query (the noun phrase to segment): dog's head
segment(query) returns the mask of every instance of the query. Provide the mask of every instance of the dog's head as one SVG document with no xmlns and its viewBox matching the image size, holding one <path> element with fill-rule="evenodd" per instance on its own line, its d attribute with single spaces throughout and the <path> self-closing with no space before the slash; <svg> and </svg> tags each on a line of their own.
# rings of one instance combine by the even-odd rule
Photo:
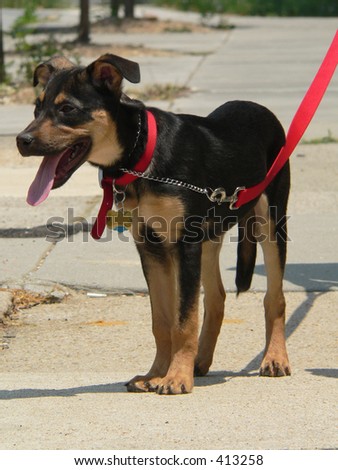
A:
<svg viewBox="0 0 338 470">
<path fill-rule="evenodd" d="M 34 114 L 35 118 L 17 137 L 17 146 L 22 156 L 44 156 L 35 179 L 30 188 L 27 201 L 32 205 L 36 205 L 45 200 L 51 189 L 62 186 L 85 161 L 104 166 L 112 165 L 120 158 L 125 148 L 118 134 L 118 117 L 126 115 L 126 109 L 135 111 L 135 107 L 142 106 L 140 102 L 130 100 L 122 91 L 122 83 L 123 77 L 134 84 L 140 81 L 139 64 L 111 54 L 105 54 L 86 68 L 77 66 L 64 57 L 55 57 L 37 67 L 34 74 L 34 86 L 40 84 L 43 88 L 37 100 Z M 136 112 L 127 114 L 132 116 Z M 131 121 L 130 126 L 134 125 Z"/>
</svg>

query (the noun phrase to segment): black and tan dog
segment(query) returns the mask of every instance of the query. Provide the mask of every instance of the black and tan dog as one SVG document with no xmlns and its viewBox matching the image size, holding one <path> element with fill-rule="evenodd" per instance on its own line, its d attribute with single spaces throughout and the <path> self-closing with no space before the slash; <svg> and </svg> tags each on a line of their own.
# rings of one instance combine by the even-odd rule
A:
<svg viewBox="0 0 338 470">
<path fill-rule="evenodd" d="M 143 153 L 148 140 L 147 109 L 151 111 L 156 121 L 158 134 L 154 154 L 146 173 L 157 180 L 139 178 L 126 188 L 126 206 L 138 211 L 132 229 L 149 289 L 156 349 L 155 359 L 147 374 L 134 377 L 127 385 L 128 391 L 155 391 L 161 394 L 178 394 L 192 392 L 195 375 L 204 375 L 208 372 L 223 319 L 225 294 L 219 268 L 219 256 L 224 232 L 238 222 L 239 232 L 236 284 L 239 292 L 249 289 L 255 264 L 257 240 L 261 243 L 267 275 L 267 291 L 264 302 L 266 325 L 266 347 L 260 371 L 261 375 L 274 376 L 290 375 L 290 370 L 285 342 L 285 303 L 282 286 L 286 255 L 285 217 L 289 188 L 289 168 L 288 163 L 260 197 L 234 211 L 230 211 L 229 204 L 213 202 L 205 195 L 184 185 L 170 184 L 170 178 L 198 188 L 225 188 L 228 194 L 233 194 L 238 186 L 249 187 L 261 182 L 285 141 L 284 131 L 275 116 L 266 108 L 250 102 L 234 101 L 224 104 L 206 117 L 172 113 L 153 108 L 146 108 L 142 102 L 128 98 L 122 91 L 122 79 L 139 82 L 138 64 L 107 53 L 87 67 L 76 66 L 64 58 L 56 57 L 36 68 L 33 85 L 41 84 L 44 88 L 36 102 L 35 119 L 17 138 L 18 151 L 24 156 L 45 156 L 29 194 L 29 204 L 37 204 L 47 197 L 50 190 L 64 184 L 76 169 L 86 161 L 105 169 L 117 179 L 121 174 L 121 168 L 133 169 Z M 198 302 L 201 282 L 204 289 L 204 320 L 198 341 Z"/>
</svg>

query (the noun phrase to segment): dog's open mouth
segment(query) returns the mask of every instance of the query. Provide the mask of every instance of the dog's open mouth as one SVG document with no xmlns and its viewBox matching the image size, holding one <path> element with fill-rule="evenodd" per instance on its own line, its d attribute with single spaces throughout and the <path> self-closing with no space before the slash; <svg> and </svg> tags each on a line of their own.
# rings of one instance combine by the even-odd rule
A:
<svg viewBox="0 0 338 470">
<path fill-rule="evenodd" d="M 28 204 L 35 206 L 43 202 L 48 196 L 51 190 L 62 186 L 79 167 L 85 162 L 91 143 L 91 139 L 87 139 L 78 142 L 62 151 L 61 153 L 52 155 L 45 156 L 39 168 L 35 178 L 30 187 L 28 192 L 27 199 Z"/>
</svg>

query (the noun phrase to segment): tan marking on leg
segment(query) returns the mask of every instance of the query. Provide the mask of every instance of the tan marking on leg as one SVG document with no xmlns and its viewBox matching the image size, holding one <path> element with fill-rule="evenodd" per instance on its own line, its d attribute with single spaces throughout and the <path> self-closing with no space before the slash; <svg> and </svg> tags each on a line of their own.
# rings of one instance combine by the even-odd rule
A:
<svg viewBox="0 0 338 470">
<path fill-rule="evenodd" d="M 192 392 L 194 381 L 194 366 L 198 349 L 198 311 L 200 279 L 201 249 L 201 245 L 195 246 L 185 245 L 180 247 L 174 252 L 176 269 L 177 287 L 177 297 L 179 300 L 179 308 L 175 313 L 171 329 L 171 362 L 166 376 L 162 379 L 158 385 L 157 392 L 160 394 L 179 394 Z M 192 277 L 192 281 L 189 285 L 189 293 L 187 292 L 186 287 L 182 282 L 189 282 L 186 276 L 188 271 Z M 191 272 L 194 265 L 195 275 Z"/>
<path fill-rule="evenodd" d="M 198 354 L 195 366 L 195 375 L 201 376 L 206 375 L 213 360 L 213 355 L 219 333 L 221 328 L 224 315 L 224 304 L 226 295 L 224 290 L 219 265 L 219 255 L 222 245 L 223 237 L 213 241 L 204 242 L 202 250 L 202 283 L 204 290 L 204 319 L 199 342 Z"/>
<path fill-rule="evenodd" d="M 173 320 L 178 309 L 175 266 L 170 256 L 166 264 L 161 264 L 141 250 L 141 256 L 149 289 L 152 313 L 152 325 L 156 346 L 156 355 L 152 366 L 147 374 L 137 376 L 130 380 L 127 386 L 128 391 L 155 391 L 162 378 L 166 375 L 171 361 L 171 331 Z"/>
<path fill-rule="evenodd" d="M 171 330 L 171 362 L 167 374 L 158 384 L 157 393 L 162 394 L 182 394 L 192 392 L 194 381 L 193 375 L 195 359 L 197 354 L 198 344 L 198 302 L 196 302 L 189 313 L 187 321 L 182 325 L 177 323 L 178 315 L 177 316 Z"/>
<path fill-rule="evenodd" d="M 146 195 L 140 200 L 139 207 L 139 216 L 143 219 L 147 226 L 151 227 L 161 238 L 164 244 L 175 244 L 179 238 L 184 224 L 184 203 L 175 197 L 164 196 Z"/>
<path fill-rule="evenodd" d="M 260 370 L 260 375 L 278 376 L 290 375 L 290 369 L 285 340 L 285 300 L 283 292 L 283 276 L 275 233 L 275 223 L 269 218 L 267 197 L 263 194 L 255 207 L 255 211 L 257 219 L 256 228 L 257 237 L 262 247 L 267 277 L 267 292 L 264 299 L 266 330 L 266 346 L 264 355 Z"/>
<path fill-rule="evenodd" d="M 181 201 L 174 197 L 169 197 L 146 195 L 140 200 L 138 216 L 134 218 L 132 232 L 140 252 L 150 292 L 152 309 L 153 327 L 157 350 L 154 362 L 149 372 L 144 376 L 137 376 L 128 383 L 128 390 L 155 391 L 160 394 L 177 394 L 188 393 L 192 391 L 194 382 L 193 373 L 198 344 L 198 292 L 189 308 L 184 321 L 180 322 L 180 289 L 179 285 L 180 273 L 180 260 L 178 253 L 177 242 L 183 222 L 184 207 Z M 152 243 L 142 239 L 143 230 L 146 225 L 159 234 L 163 242 L 159 252 L 156 247 L 157 254 L 153 255 L 152 250 Z"/>
</svg>

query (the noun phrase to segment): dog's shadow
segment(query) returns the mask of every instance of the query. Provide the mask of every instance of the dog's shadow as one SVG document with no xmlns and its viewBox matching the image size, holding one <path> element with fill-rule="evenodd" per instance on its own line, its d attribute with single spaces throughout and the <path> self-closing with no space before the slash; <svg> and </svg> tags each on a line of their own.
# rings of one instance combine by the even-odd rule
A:
<svg viewBox="0 0 338 470">
<path fill-rule="evenodd" d="M 286 265 L 284 279 L 289 282 L 304 289 L 307 292 L 326 292 L 334 289 L 338 289 L 338 263 L 290 263 Z M 255 268 L 255 274 L 261 276 L 265 276 L 265 270 L 264 265 L 257 265 Z"/>
<path fill-rule="evenodd" d="M 259 358 L 257 361 L 257 370 L 253 371 L 249 371 L 244 369 L 237 372 L 226 370 L 217 371 L 213 371 L 209 372 L 206 376 L 200 377 L 195 377 L 195 387 L 200 387 L 213 386 L 225 383 L 237 377 L 256 377 L 259 375 L 258 371 L 260 364 Z"/>
<path fill-rule="evenodd" d="M 34 389 L 0 390 L 0 400 L 29 399 L 33 398 L 64 397 L 72 397 L 84 394 L 106 394 L 127 393 L 124 381 L 115 383 L 103 384 L 60 389 Z M 258 371 L 251 371 L 244 369 L 237 372 L 223 370 L 225 371 L 212 371 L 207 376 L 195 378 L 195 387 L 200 387 L 213 386 L 223 384 L 236 377 L 258 377 Z M 329 378 L 338 378 L 338 369 L 306 369 L 306 371 L 314 375 Z M 259 367 L 260 357 L 257 355 L 257 368 Z"/>
<path fill-rule="evenodd" d="M 338 288 L 338 263 L 309 263 L 307 264 L 291 264 L 287 265 L 285 275 L 286 280 L 304 289 L 306 295 L 304 300 L 290 315 L 285 327 L 286 340 L 295 332 L 311 310 L 317 300 L 327 292 Z M 224 382 L 236 377 L 246 377 L 257 376 L 258 372 L 263 356 L 263 351 L 261 351 L 246 365 L 238 372 L 222 371 L 210 373 L 208 376 L 196 379 L 196 386 L 202 386 L 213 385 Z M 305 371 L 315 375 L 330 378 L 337 377 L 337 369 L 308 369 Z M 255 274 L 261 276 L 265 276 L 265 270 L 264 265 L 257 265 L 255 269 Z M 235 267 L 229 270 L 235 270 Z"/>
<path fill-rule="evenodd" d="M 55 389 L 34 389 L 32 388 L 12 390 L 0 390 L 0 400 L 24 399 L 50 397 L 71 397 L 83 394 L 101 393 L 99 394 L 108 393 L 125 393 L 126 389 L 124 381 L 116 383 L 93 385 L 75 387 L 71 388 Z"/>
<path fill-rule="evenodd" d="M 56 389 L 47 389 L 32 388 L 12 390 L 0 390 L 0 400 L 29 399 L 36 398 L 59 397 L 72 397 L 84 394 L 106 394 L 127 393 L 125 383 L 123 382 L 118 382 L 116 383 L 102 384 Z M 247 375 L 245 376 L 259 375 L 255 373 L 248 373 L 225 371 L 219 371 L 215 372 L 210 372 L 206 377 L 195 377 L 195 387 L 203 387 L 225 383 L 229 378 L 233 377 Z"/>
</svg>

